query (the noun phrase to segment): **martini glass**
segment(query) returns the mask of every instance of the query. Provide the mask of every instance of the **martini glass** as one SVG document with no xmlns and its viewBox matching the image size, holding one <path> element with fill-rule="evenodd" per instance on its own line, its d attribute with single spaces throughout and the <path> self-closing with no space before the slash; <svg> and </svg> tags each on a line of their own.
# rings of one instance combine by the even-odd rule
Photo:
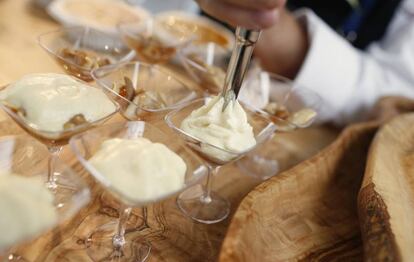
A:
<svg viewBox="0 0 414 262">
<path fill-rule="evenodd" d="M 102 32 L 90 28 L 80 27 L 66 27 L 61 29 L 41 34 L 38 38 L 39 45 L 57 61 L 67 73 L 87 82 L 94 81 L 90 74 L 92 70 L 105 65 L 119 63 L 128 61 L 135 57 L 135 52 L 126 47 L 120 39 L 113 38 Z"/>
<path fill-rule="evenodd" d="M 176 33 L 174 26 L 167 23 L 162 23 L 152 18 L 139 22 L 121 23 L 118 27 L 120 33 L 126 45 L 135 51 L 138 58 L 141 61 L 152 64 L 161 64 L 169 62 L 177 53 L 181 49 L 188 45 L 193 40 L 193 36 L 189 35 L 181 35 Z"/>
<path fill-rule="evenodd" d="M 54 223 L 34 234 L 29 234 L 25 237 L 21 237 L 15 242 L 0 248 L 0 261 L 26 261 L 22 257 L 13 252 L 12 246 L 23 244 L 31 241 L 55 227 L 63 223 L 72 217 L 90 201 L 90 192 L 87 186 L 77 175 L 73 169 L 60 161 L 56 161 L 55 170 L 61 173 L 56 182 L 66 184 L 65 188 L 59 187 L 53 194 L 53 206 L 56 208 L 57 218 Z M 7 173 L 22 177 L 29 179 L 38 179 L 42 181 L 46 179 L 48 164 L 47 158 L 48 152 L 46 148 L 36 140 L 27 136 L 5 136 L 0 139 L 0 173 Z M 25 209 L 16 211 L 16 209 L 10 210 L 1 210 L 2 214 L 8 214 L 9 218 L 11 214 L 17 214 L 16 221 L 22 223 L 20 227 L 25 227 L 25 219 L 21 219 L 31 214 Z M 23 196 L 30 197 L 30 192 L 20 192 Z M 3 231 L 2 234 L 9 234 Z M 31 217 L 28 219 L 36 219 Z"/>
<path fill-rule="evenodd" d="M 239 159 L 258 146 L 270 138 L 277 128 L 277 127 L 269 118 L 267 114 L 244 105 L 242 105 L 247 115 L 248 122 L 253 128 L 254 135 L 256 140 L 256 145 L 242 152 L 229 151 L 203 141 L 183 131 L 180 126 L 183 120 L 191 114 L 190 113 L 206 104 L 209 98 L 202 98 L 194 101 L 178 109 L 172 111 L 166 115 L 166 121 L 168 125 L 182 137 L 193 150 L 197 153 L 208 163 L 210 170 L 205 188 L 201 192 L 195 188 L 191 188 L 180 195 L 177 199 L 178 207 L 188 216 L 201 223 L 210 224 L 219 222 L 223 220 L 229 215 L 230 207 L 228 200 L 222 197 L 217 193 L 212 190 L 213 179 L 221 167 Z"/>
<path fill-rule="evenodd" d="M 263 107 L 265 111 L 278 127 L 277 132 L 291 132 L 297 129 L 302 129 L 311 126 L 317 118 L 322 100 L 315 92 L 300 86 L 294 85 L 291 80 L 275 74 L 259 70 L 259 72 L 251 74 L 245 83 L 245 88 L 256 88 L 256 92 L 263 92 L 258 96 L 268 97 L 268 101 L 267 105 Z M 284 169 L 283 163 L 289 161 L 283 160 L 285 155 L 283 149 L 279 147 L 275 147 L 263 146 L 251 152 L 244 158 L 237 162 L 238 167 L 244 174 L 264 180 L 269 178 L 277 174 Z M 278 107 L 277 112 L 268 112 L 271 104 L 275 107 Z"/>
<path fill-rule="evenodd" d="M 222 25 L 202 15 L 192 14 L 180 11 L 171 10 L 164 12 L 155 15 L 155 20 L 171 29 L 174 34 L 186 39 L 192 39 L 191 46 L 201 46 L 210 43 L 221 46 L 229 51 L 231 51 L 235 41 L 233 32 Z M 189 47 L 190 46 L 186 46 L 185 49 Z"/>
<path fill-rule="evenodd" d="M 98 85 L 102 87 L 109 97 L 119 105 L 121 114 L 128 120 L 143 120 L 147 121 L 159 119 L 162 119 L 167 112 L 202 95 L 198 91 L 191 89 L 173 76 L 172 74 L 156 65 L 152 65 L 140 62 L 130 62 L 121 64 L 106 66 L 93 71 L 92 74 Z"/>
<path fill-rule="evenodd" d="M 119 211 L 120 216 L 117 225 L 112 224 L 107 224 L 97 228 L 90 236 L 87 241 L 87 252 L 93 261 L 145 261 L 148 257 L 152 246 L 144 239 L 139 240 L 129 239 L 125 232 L 126 223 L 132 207 L 144 207 L 150 204 L 158 202 L 175 195 L 189 187 L 194 185 L 204 178 L 207 173 L 207 168 L 201 159 L 189 149 L 179 140 L 169 139 L 169 137 L 154 126 L 142 121 L 132 121 L 124 123 L 117 123 L 103 126 L 73 137 L 70 141 L 71 147 L 78 159 L 83 165 L 94 177 L 103 186 L 121 202 L 122 206 Z M 163 194 L 156 198 L 147 200 L 131 199 L 128 193 L 117 187 L 93 166 L 89 161 L 90 157 L 92 156 L 99 150 L 102 143 L 109 139 L 114 138 L 134 139 L 139 137 L 143 137 L 148 139 L 153 142 L 162 143 L 182 158 L 187 167 L 184 183 L 180 189 L 173 192 Z"/>
<path fill-rule="evenodd" d="M 28 121 L 18 110 L 5 101 L 0 101 L 0 107 L 23 129 L 32 136 L 37 139 L 45 145 L 49 152 L 48 163 L 48 173 L 47 186 L 51 189 L 55 189 L 59 186 L 64 186 L 64 184 L 57 184 L 56 181 L 61 174 L 55 170 L 56 162 L 64 145 L 68 144 L 69 139 L 74 135 L 99 125 L 103 123 L 118 112 L 118 105 L 114 103 L 115 110 L 109 114 L 102 117 L 91 122 L 87 122 L 59 131 L 53 131 L 43 130 L 37 127 L 37 125 Z M 0 88 L 0 92 L 7 88 L 7 86 Z M 96 88 L 91 86 L 90 88 Z"/>
</svg>

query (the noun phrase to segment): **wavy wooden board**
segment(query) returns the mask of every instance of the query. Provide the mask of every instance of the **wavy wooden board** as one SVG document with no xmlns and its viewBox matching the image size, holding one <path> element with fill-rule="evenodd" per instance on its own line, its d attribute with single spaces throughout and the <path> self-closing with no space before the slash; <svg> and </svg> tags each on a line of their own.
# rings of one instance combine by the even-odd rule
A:
<svg viewBox="0 0 414 262">
<path fill-rule="evenodd" d="M 414 140 L 414 114 L 406 114 L 395 119 L 381 129 L 377 134 L 371 147 L 365 176 L 359 196 L 358 206 L 364 243 L 364 250 L 367 261 L 412 261 L 414 256 Z"/>
<path fill-rule="evenodd" d="M 363 188 L 357 200 L 365 170 L 368 151 L 377 128 L 400 113 L 414 111 L 414 101 L 399 97 L 389 97 L 380 101 L 374 109 L 373 121 L 353 125 L 345 129 L 335 142 L 310 159 L 258 186 L 245 197 L 234 215 L 220 253 L 220 261 L 361 261 L 364 255 L 366 261 L 395 261 L 402 255 L 413 252 L 413 199 L 411 193 L 414 183 L 408 176 L 414 166 L 414 131 L 409 129 L 414 122 L 414 115 L 398 118 L 385 127 L 378 135 L 372 148 Z M 373 191 L 373 181 L 379 183 L 377 191 Z M 386 140 L 386 144 L 376 145 L 381 141 Z M 388 201 L 393 203 L 387 211 Z M 380 161 L 379 148 L 382 152 Z M 359 216 L 363 219 L 358 220 L 358 206 Z M 362 227 L 363 244 L 361 239 Z M 377 172 L 378 167 L 383 170 Z"/>
<path fill-rule="evenodd" d="M 322 152 L 292 169 L 261 184 L 244 198 L 233 218 L 221 250 L 220 261 L 300 261 L 317 260 L 330 261 L 334 260 L 353 261 L 359 261 L 362 257 L 361 241 L 356 206 L 357 195 L 359 190 L 365 165 L 365 160 L 369 144 L 375 132 L 375 125 L 367 125 L 363 124 L 351 127 L 344 131 L 338 139 Z"/>
</svg>

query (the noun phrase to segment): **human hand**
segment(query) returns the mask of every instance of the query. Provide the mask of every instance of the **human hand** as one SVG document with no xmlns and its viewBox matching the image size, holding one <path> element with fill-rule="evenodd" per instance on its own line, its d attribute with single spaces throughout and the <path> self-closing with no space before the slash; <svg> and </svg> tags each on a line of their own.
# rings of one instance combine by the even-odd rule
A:
<svg viewBox="0 0 414 262">
<path fill-rule="evenodd" d="M 195 0 L 205 12 L 214 17 L 235 26 L 241 26 L 248 29 L 264 29 L 273 26 L 277 22 L 279 15 L 279 10 L 284 7 L 286 0 Z"/>
<path fill-rule="evenodd" d="M 259 60 L 263 69 L 292 79 L 296 76 L 300 69 L 308 51 L 309 45 L 309 41 L 307 31 L 302 23 L 298 22 L 292 14 L 286 10 L 281 10 L 279 16 L 279 20 L 276 25 L 263 31 L 260 38 L 255 47 L 255 55 Z"/>
</svg>

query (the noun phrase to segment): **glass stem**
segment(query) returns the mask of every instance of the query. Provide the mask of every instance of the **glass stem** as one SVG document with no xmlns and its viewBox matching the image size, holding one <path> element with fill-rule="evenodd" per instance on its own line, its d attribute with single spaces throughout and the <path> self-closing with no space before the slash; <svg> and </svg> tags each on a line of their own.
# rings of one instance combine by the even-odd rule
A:
<svg viewBox="0 0 414 262">
<path fill-rule="evenodd" d="M 217 167 L 211 167 L 209 168 L 209 172 L 207 176 L 207 180 L 206 182 L 204 194 L 201 198 L 201 201 L 206 204 L 210 203 L 212 201 L 211 196 L 212 187 L 213 183 L 214 177 L 219 171 L 220 166 L 215 166 Z"/>
<path fill-rule="evenodd" d="M 117 227 L 117 233 L 113 236 L 112 243 L 113 241 L 113 246 L 117 249 L 121 249 L 125 244 L 126 243 L 125 238 L 125 232 L 126 224 L 131 212 L 132 208 L 124 206 L 120 208 L 119 213 L 119 219 Z"/>
<path fill-rule="evenodd" d="M 55 176 L 54 178 L 56 161 L 57 160 L 60 152 L 62 148 L 61 146 L 49 146 L 48 148 L 50 155 L 49 153 L 48 166 L 48 175 L 47 184 L 49 188 L 54 189 L 55 189 L 57 185 L 56 186 Z"/>
</svg>

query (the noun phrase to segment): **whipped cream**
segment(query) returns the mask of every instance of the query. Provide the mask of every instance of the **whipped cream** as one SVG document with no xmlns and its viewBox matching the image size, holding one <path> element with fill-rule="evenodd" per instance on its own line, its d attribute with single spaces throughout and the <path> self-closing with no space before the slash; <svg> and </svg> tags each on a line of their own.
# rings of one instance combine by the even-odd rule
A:
<svg viewBox="0 0 414 262">
<path fill-rule="evenodd" d="M 64 124 L 77 114 L 82 114 L 88 122 L 93 122 L 102 118 L 112 113 L 116 110 L 116 106 L 101 90 L 87 85 L 67 75 L 50 73 L 48 74 L 34 74 L 28 75 L 10 85 L 0 93 L 0 99 L 19 109 L 24 109 L 26 120 L 40 130 L 52 132 L 63 131 Z"/>
<path fill-rule="evenodd" d="M 223 161 L 229 161 L 236 157 L 238 152 L 242 152 L 250 148 L 256 144 L 252 126 L 248 123 L 246 114 L 238 101 L 231 101 L 223 112 L 222 109 L 225 98 L 217 96 L 212 98 L 209 102 L 200 108 L 195 110 L 185 119 L 181 122 L 181 129 L 187 133 L 204 142 L 210 144 L 227 151 L 234 152 L 233 154 L 218 149 L 205 144 L 201 145 L 202 151 L 207 155 Z"/>
<path fill-rule="evenodd" d="M 181 157 L 164 145 L 159 143 L 153 143 L 145 138 L 139 137 L 132 139 L 127 139 L 115 138 L 104 141 L 99 149 L 90 160 L 91 165 L 105 177 L 110 181 L 112 186 L 130 199 L 136 201 L 152 201 L 181 189 L 184 185 L 184 181 L 187 168 L 185 163 Z"/>
<path fill-rule="evenodd" d="M 57 221 L 57 213 L 53 203 L 54 198 L 52 193 L 46 188 L 40 179 L 33 177 L 26 177 L 5 173 L 0 174 L 0 208 L 1 212 L 0 221 L 0 251 L 5 249 L 19 242 L 27 240 L 39 234 L 55 225 Z"/>
</svg>

